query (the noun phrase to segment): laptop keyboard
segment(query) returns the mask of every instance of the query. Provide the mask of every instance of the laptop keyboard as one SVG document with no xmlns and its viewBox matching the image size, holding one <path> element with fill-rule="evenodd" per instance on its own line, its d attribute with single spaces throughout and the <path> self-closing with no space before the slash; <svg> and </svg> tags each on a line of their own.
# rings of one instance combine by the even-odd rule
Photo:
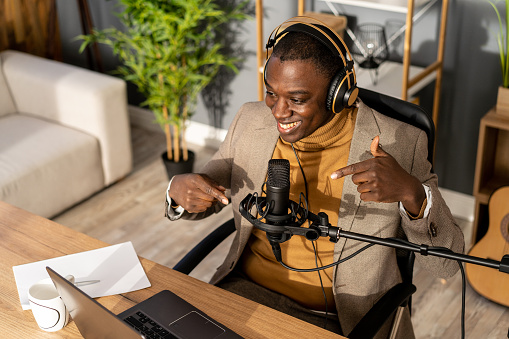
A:
<svg viewBox="0 0 509 339">
<path fill-rule="evenodd" d="M 173 335 L 163 328 L 158 324 L 140 311 L 124 319 L 124 321 L 130 325 L 147 339 L 172 339 L 177 337 Z"/>
</svg>

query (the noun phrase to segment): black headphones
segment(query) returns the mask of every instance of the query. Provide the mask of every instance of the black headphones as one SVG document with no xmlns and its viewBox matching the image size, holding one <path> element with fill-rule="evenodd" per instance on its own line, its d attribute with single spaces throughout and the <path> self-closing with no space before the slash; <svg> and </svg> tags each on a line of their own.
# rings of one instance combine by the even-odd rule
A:
<svg viewBox="0 0 509 339">
<path fill-rule="evenodd" d="M 333 78 L 329 87 L 326 103 L 326 107 L 334 113 L 339 113 L 346 107 L 352 106 L 355 102 L 358 95 L 358 91 L 352 57 L 346 45 L 339 35 L 332 30 L 324 23 L 318 20 L 308 17 L 302 16 L 298 16 L 287 20 L 272 31 L 266 44 L 267 56 L 263 74 L 265 84 L 266 70 L 267 64 L 269 60 L 268 53 L 269 49 L 274 47 L 281 38 L 288 32 L 303 32 L 313 37 L 322 43 L 343 61 L 344 65 Z M 283 25 L 289 25 L 281 32 L 279 32 Z M 311 23 L 303 20 L 311 20 Z"/>
</svg>

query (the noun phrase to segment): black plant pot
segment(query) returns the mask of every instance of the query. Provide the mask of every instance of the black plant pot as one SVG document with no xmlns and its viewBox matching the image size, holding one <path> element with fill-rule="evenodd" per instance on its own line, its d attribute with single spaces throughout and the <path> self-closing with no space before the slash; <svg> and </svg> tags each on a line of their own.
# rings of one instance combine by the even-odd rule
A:
<svg viewBox="0 0 509 339">
<path fill-rule="evenodd" d="M 161 156 L 167 172 L 168 178 L 169 180 L 175 175 L 188 173 L 192 173 L 193 169 L 194 162 L 195 156 L 194 152 L 188 150 L 188 161 L 183 161 L 181 156 L 180 162 L 175 162 L 167 158 L 167 152 L 164 152 Z M 182 150 L 181 153 L 182 155 Z"/>
</svg>

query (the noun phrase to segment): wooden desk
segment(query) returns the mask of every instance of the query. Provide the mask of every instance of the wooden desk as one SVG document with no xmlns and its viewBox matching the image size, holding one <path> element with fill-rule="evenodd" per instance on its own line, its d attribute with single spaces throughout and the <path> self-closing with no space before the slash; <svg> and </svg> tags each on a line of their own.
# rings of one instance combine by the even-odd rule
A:
<svg viewBox="0 0 509 339">
<path fill-rule="evenodd" d="M 104 247 L 108 244 L 44 218 L 35 215 L 0 201 L 0 332 L 3 337 L 32 338 L 82 338 L 72 320 L 63 330 L 53 333 L 45 332 L 39 329 L 30 311 L 22 311 L 12 268 L 13 266 Z M 330 332 L 223 290 L 146 259 L 139 258 L 152 285 L 150 288 L 124 294 L 98 298 L 99 302 L 116 314 L 164 289 L 170 290 L 244 337 L 253 338 L 343 338 Z"/>
</svg>

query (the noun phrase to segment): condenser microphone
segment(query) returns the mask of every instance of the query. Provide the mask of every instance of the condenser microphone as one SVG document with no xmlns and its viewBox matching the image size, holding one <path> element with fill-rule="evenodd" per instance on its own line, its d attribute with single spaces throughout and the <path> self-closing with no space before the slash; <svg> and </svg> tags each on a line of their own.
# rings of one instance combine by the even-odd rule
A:
<svg viewBox="0 0 509 339">
<path fill-rule="evenodd" d="M 268 222 L 271 222 L 277 225 L 286 220 L 289 215 L 290 199 L 289 201 L 290 185 L 290 162 L 286 159 L 271 159 L 268 164 L 268 171 L 266 187 L 266 212 L 265 217 Z"/>
<path fill-rule="evenodd" d="M 265 196 L 258 196 L 258 194 L 249 194 L 243 199 L 239 205 L 239 213 L 257 228 L 265 232 L 275 252 L 279 247 L 278 243 L 284 242 L 290 239 L 293 234 L 300 234 L 301 229 L 300 226 L 307 220 L 309 212 L 299 203 L 290 200 L 290 162 L 286 159 L 272 159 L 268 162 L 267 179 L 263 185 L 262 190 Z M 250 211 L 254 208 L 256 210 L 254 214 Z"/>
</svg>

